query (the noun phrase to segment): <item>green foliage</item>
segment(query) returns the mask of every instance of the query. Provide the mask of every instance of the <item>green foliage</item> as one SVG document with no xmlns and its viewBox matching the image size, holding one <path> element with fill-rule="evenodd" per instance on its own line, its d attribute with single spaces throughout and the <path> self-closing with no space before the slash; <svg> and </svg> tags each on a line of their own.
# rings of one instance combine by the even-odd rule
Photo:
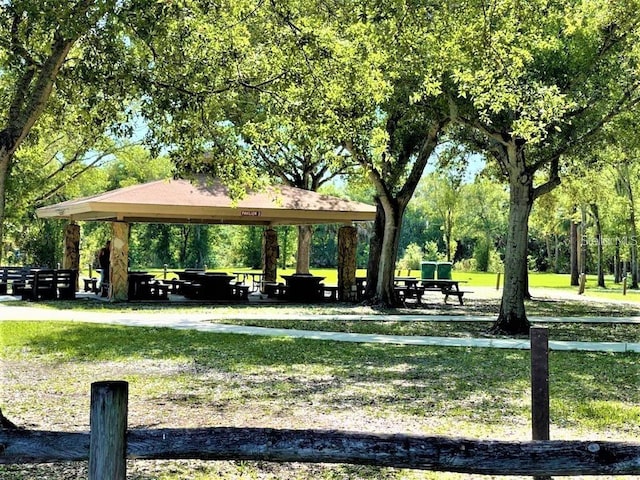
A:
<svg viewBox="0 0 640 480">
<path fill-rule="evenodd" d="M 320 268 L 336 267 L 338 253 L 337 246 L 338 225 L 326 224 L 328 225 L 317 225 L 314 229 L 310 259 L 312 266 Z"/>
<path fill-rule="evenodd" d="M 254 226 L 240 227 L 236 229 L 236 233 L 233 238 L 238 239 L 232 243 L 239 246 L 232 253 L 233 265 L 245 265 L 253 269 L 262 269 L 262 243 L 263 231 L 262 227 Z"/>
<path fill-rule="evenodd" d="M 105 173 L 109 181 L 106 189 L 110 190 L 148 182 L 156 180 L 171 178 L 173 173 L 173 165 L 168 157 L 153 157 L 150 151 L 138 145 L 132 145 L 127 148 L 116 152 L 113 159 L 106 164 Z"/>
<path fill-rule="evenodd" d="M 441 253 L 438 243 L 433 241 L 430 241 L 425 244 L 424 249 L 424 259 L 427 261 L 440 261 L 445 260 L 445 254 Z"/>
<path fill-rule="evenodd" d="M 476 244 L 474 250 L 474 258 L 476 262 L 476 267 L 478 271 L 486 272 L 489 271 L 489 259 L 491 247 L 490 243 L 485 239 L 480 239 Z"/>
<path fill-rule="evenodd" d="M 403 270 L 420 270 L 421 261 L 423 260 L 423 253 L 421 247 L 415 243 L 411 243 L 406 248 L 403 256 L 398 263 L 398 269 Z"/>
<path fill-rule="evenodd" d="M 16 249 L 21 252 L 21 255 L 18 264 L 23 265 L 31 265 L 52 268 L 56 268 L 58 264 L 62 264 L 62 250 L 58 247 L 64 243 L 64 222 L 60 221 L 47 221 L 37 220 L 23 228 L 24 241 L 20 244 L 21 248 Z"/>
</svg>

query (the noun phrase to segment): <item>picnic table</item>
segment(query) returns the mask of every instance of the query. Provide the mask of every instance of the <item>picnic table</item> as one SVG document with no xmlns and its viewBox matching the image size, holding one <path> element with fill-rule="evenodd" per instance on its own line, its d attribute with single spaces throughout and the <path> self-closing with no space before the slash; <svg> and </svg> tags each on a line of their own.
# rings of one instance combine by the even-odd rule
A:
<svg viewBox="0 0 640 480">
<path fill-rule="evenodd" d="M 459 289 L 459 283 L 466 283 L 463 281 L 448 279 L 424 279 L 420 281 L 421 285 L 425 290 L 436 291 L 440 291 L 445 296 L 444 300 L 446 304 L 449 296 L 454 296 L 458 297 L 459 304 L 463 306 L 463 297 L 466 292 Z"/>
<path fill-rule="evenodd" d="M 282 277 L 286 283 L 286 289 L 284 297 L 288 300 L 293 301 L 311 302 L 324 300 L 324 291 L 321 283 L 326 277 L 314 276 L 310 274 L 294 274 L 292 275 L 282 275 Z"/>
<path fill-rule="evenodd" d="M 154 274 L 151 274 L 145 271 L 130 271 L 128 274 L 128 300 L 147 300 L 152 298 L 151 289 L 151 283 L 155 277 Z"/>
<path fill-rule="evenodd" d="M 394 284 L 397 286 L 405 286 L 409 288 L 412 288 L 416 286 L 420 280 L 416 277 L 408 276 L 397 276 L 395 277 L 394 278 Z"/>
<path fill-rule="evenodd" d="M 417 284 L 421 281 L 417 277 L 405 276 L 396 276 L 394 279 L 394 289 L 403 301 L 410 298 L 414 298 L 419 305 L 421 303 L 421 299 L 425 289 Z"/>
<path fill-rule="evenodd" d="M 394 277 L 394 288 L 402 300 L 412 298 L 416 300 L 419 305 L 421 303 L 421 299 L 425 291 L 440 291 L 444 296 L 444 302 L 447 303 L 449 296 L 454 296 L 458 298 L 460 305 L 463 305 L 463 297 L 466 292 L 459 289 L 459 284 L 465 282 L 463 281 L 448 279 L 419 279 L 415 277 L 399 277 Z"/>
<path fill-rule="evenodd" d="M 250 286 L 231 282 L 236 279 L 236 275 L 230 275 L 225 272 L 207 272 L 200 270 L 185 270 L 183 271 L 174 271 L 179 277 L 179 288 L 178 292 L 188 298 L 202 300 L 247 300 Z"/>
<path fill-rule="evenodd" d="M 13 295 L 21 295 L 21 288 L 25 286 L 28 281 L 32 281 L 33 279 L 32 267 L 10 266 L 2 266 L 0 269 L 0 294 L 7 294 L 9 285 L 11 287 Z"/>
<path fill-rule="evenodd" d="M 238 282 L 247 285 L 250 285 L 252 293 L 256 291 L 260 288 L 264 274 L 262 271 L 257 272 L 249 271 L 245 271 L 243 272 L 232 272 L 236 278 Z M 250 284 L 246 281 L 250 278 L 251 282 Z"/>
</svg>

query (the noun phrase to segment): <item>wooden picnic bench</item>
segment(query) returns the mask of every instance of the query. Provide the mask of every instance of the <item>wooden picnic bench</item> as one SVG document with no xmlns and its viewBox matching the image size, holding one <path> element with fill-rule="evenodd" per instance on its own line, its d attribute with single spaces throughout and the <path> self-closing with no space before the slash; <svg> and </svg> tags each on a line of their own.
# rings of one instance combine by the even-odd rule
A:
<svg viewBox="0 0 640 480">
<path fill-rule="evenodd" d="M 245 284 L 241 283 L 236 283 L 231 285 L 231 295 L 234 299 L 247 300 L 251 286 Z"/>
<path fill-rule="evenodd" d="M 149 282 L 149 289 L 148 291 L 149 299 L 156 300 L 167 300 L 170 287 L 170 285 L 159 280 Z"/>
<path fill-rule="evenodd" d="M 21 295 L 21 288 L 26 285 L 28 280 L 32 279 L 31 268 L 29 267 L 1 266 L 0 269 L 0 294 L 7 294 L 9 290 L 9 286 L 11 285 L 11 291 L 12 295 Z"/>
<path fill-rule="evenodd" d="M 55 270 L 51 269 L 38 269 L 32 270 L 33 274 L 33 280 L 27 280 L 24 286 L 20 286 L 20 293 L 23 300 L 51 300 L 57 298 L 57 288 Z"/>
<path fill-rule="evenodd" d="M 77 270 L 71 269 L 54 270 L 55 286 L 57 293 L 57 298 L 68 300 L 72 300 L 76 298 L 76 290 L 78 273 Z"/>
<path fill-rule="evenodd" d="M 333 301 L 338 301 L 338 285 L 328 285 L 321 283 L 320 287 L 322 291 L 322 296 L 324 300 Z"/>
<path fill-rule="evenodd" d="M 394 290 L 400 299 L 404 304 L 409 299 L 415 299 L 420 306 L 425 289 L 423 286 L 419 285 L 419 278 L 408 276 L 404 277 L 400 276 L 396 276 L 394 279 Z"/>
<path fill-rule="evenodd" d="M 422 297 L 425 291 L 425 287 L 417 285 L 406 285 L 402 286 L 395 286 L 394 289 L 397 294 L 402 302 L 404 302 L 409 299 L 415 299 L 419 306 L 422 302 Z"/>
<path fill-rule="evenodd" d="M 169 292 L 173 294 L 180 294 L 182 290 L 182 286 L 187 282 L 185 280 L 177 279 L 167 279 L 163 281 L 163 282 L 168 285 L 169 289 Z"/>
<path fill-rule="evenodd" d="M 195 299 L 199 297 L 201 289 L 203 288 L 203 285 L 194 281 L 183 281 L 180 285 L 180 294 L 187 298 L 191 299 Z"/>
<path fill-rule="evenodd" d="M 263 290 L 265 294 L 266 294 L 268 298 L 275 298 L 282 299 L 286 298 L 288 292 L 288 288 L 284 283 L 280 282 L 263 282 Z"/>
<path fill-rule="evenodd" d="M 89 278 L 83 278 L 83 284 L 84 284 L 83 288 L 84 292 L 87 292 L 98 293 L 98 289 L 97 284 L 98 281 L 96 277 L 93 277 Z"/>
</svg>

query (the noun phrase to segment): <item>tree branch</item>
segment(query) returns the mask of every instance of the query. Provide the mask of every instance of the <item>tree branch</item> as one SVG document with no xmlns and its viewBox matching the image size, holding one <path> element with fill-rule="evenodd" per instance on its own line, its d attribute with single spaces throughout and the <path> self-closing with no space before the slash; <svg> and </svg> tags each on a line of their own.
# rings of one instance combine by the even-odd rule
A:
<svg viewBox="0 0 640 480">
<path fill-rule="evenodd" d="M 557 159 L 552 160 L 551 165 L 550 177 L 547 182 L 533 189 L 533 198 L 534 200 L 543 195 L 551 191 L 561 184 L 561 179 L 559 175 L 559 158 L 555 158 Z"/>
<path fill-rule="evenodd" d="M 8 153 L 13 154 L 21 142 L 26 136 L 43 112 L 52 90 L 58 73 L 70 49 L 75 42 L 75 38 L 66 40 L 56 33 L 54 40 L 51 53 L 44 63 L 36 78 L 35 82 L 28 92 L 22 91 L 15 94 L 26 94 L 25 99 L 21 107 L 17 108 L 18 98 L 14 99 L 15 109 L 12 116 L 8 121 L 7 130 L 13 133 L 10 145 L 6 145 Z M 23 84 L 20 89 L 25 89 Z"/>
<path fill-rule="evenodd" d="M 599 133 L 606 124 L 611 121 L 624 110 L 631 110 L 640 103 L 640 96 L 633 98 L 634 94 L 637 94 L 640 87 L 640 83 L 636 83 L 628 87 L 614 104 L 611 109 L 596 122 L 584 133 L 576 138 L 572 141 L 563 142 L 562 146 L 553 152 L 548 156 L 534 163 L 530 168 L 535 171 L 544 165 L 555 160 L 572 149 L 576 145 L 582 145 L 592 137 Z"/>
<path fill-rule="evenodd" d="M 415 161 L 412 166 L 411 170 L 397 197 L 398 201 L 406 204 L 410 200 L 427 164 L 428 160 L 438 144 L 438 140 L 445 127 L 449 124 L 449 118 L 435 122 L 428 131 L 423 141 Z"/>
<path fill-rule="evenodd" d="M 41 67 L 41 65 L 37 62 L 26 48 L 22 44 L 19 39 L 19 28 L 22 21 L 22 16 L 14 10 L 11 28 L 11 43 L 3 42 L 4 46 L 10 51 L 24 60 L 28 68 L 31 67 Z"/>
</svg>

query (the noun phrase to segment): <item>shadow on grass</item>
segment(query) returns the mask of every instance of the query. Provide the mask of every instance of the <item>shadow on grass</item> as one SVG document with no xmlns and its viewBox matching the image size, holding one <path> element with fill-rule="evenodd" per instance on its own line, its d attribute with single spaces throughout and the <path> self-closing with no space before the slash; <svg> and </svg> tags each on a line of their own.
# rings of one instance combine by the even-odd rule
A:
<svg viewBox="0 0 640 480">
<path fill-rule="evenodd" d="M 569 317 L 580 316 L 602 316 L 606 317 L 627 316 L 634 316 L 640 314 L 640 307 L 631 304 L 615 303 L 607 302 L 604 298 L 600 301 L 590 300 L 579 300 L 536 298 L 534 298 L 525 302 L 528 317 L 529 316 L 565 316 Z"/>
<path fill-rule="evenodd" d="M 29 352 L 46 361 L 67 362 L 133 361 L 139 359 L 186 361 L 193 366 L 194 384 L 203 381 L 196 376 L 208 372 L 223 374 L 231 389 L 239 385 L 245 394 L 259 398 L 269 397 L 286 403 L 289 398 L 312 402 L 320 396 L 324 405 L 333 408 L 370 405 L 380 409 L 389 404 L 406 413 L 443 414 L 454 412 L 477 415 L 482 421 L 499 423 L 505 410 L 528 407 L 519 399 L 528 398 L 530 354 L 526 351 L 349 343 L 173 330 L 164 328 L 146 328 L 70 323 L 50 323 L 44 328 L 38 328 L 39 322 L 5 322 L 14 325 L 9 333 L 16 349 L 28 348 Z M 640 372 L 637 366 L 637 355 L 566 352 L 551 352 L 551 395 L 577 405 L 588 400 L 634 403 L 637 399 Z M 199 403 L 199 393 L 191 393 L 184 401 Z"/>
</svg>

